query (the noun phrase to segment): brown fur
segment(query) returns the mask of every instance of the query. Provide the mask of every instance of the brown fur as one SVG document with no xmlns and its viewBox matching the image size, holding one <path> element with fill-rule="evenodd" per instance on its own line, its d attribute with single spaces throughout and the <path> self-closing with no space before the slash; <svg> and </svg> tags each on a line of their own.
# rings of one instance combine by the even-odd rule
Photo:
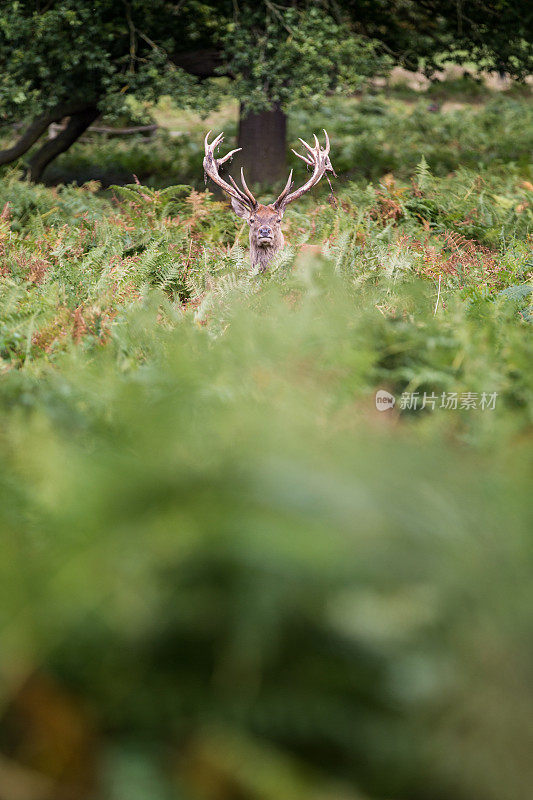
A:
<svg viewBox="0 0 533 800">
<path fill-rule="evenodd" d="M 281 228 L 283 212 L 272 205 L 265 205 L 259 204 L 255 210 L 251 212 L 248 208 L 232 198 L 232 207 L 236 214 L 246 220 L 249 226 L 250 255 L 252 266 L 262 273 L 266 270 L 275 254 L 284 246 L 284 238 Z M 259 229 L 269 227 L 272 235 L 270 241 L 261 240 Z"/>
</svg>

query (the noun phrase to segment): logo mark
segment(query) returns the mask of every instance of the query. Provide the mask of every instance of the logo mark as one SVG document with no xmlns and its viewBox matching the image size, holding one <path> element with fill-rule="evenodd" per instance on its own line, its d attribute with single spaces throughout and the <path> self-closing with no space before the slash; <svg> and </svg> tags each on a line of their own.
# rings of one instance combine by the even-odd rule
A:
<svg viewBox="0 0 533 800">
<path fill-rule="evenodd" d="M 381 389 L 376 392 L 375 401 L 377 411 L 386 411 L 393 408 L 395 404 L 395 397 L 386 390 Z"/>
</svg>

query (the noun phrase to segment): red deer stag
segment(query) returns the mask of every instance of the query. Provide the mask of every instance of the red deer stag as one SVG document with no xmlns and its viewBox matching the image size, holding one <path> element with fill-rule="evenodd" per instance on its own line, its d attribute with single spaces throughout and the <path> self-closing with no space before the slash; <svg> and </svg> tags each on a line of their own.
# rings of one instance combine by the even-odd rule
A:
<svg viewBox="0 0 533 800">
<path fill-rule="evenodd" d="M 292 150 L 308 167 L 312 167 L 313 171 L 306 183 L 292 192 L 292 169 L 284 189 L 274 203 L 267 205 L 259 204 L 247 186 L 242 169 L 241 174 L 242 189 L 238 186 L 233 178 L 229 176 L 230 184 L 220 177 L 218 169 L 242 148 L 235 149 L 220 159 L 215 158 L 214 150 L 223 140 L 223 133 L 219 134 L 210 145 L 208 141 L 211 131 L 205 136 L 205 155 L 203 163 L 205 174 L 230 197 L 232 207 L 235 213 L 247 221 L 249 225 L 250 253 L 252 266 L 262 272 L 266 270 L 272 258 L 284 245 L 284 238 L 281 228 L 281 223 L 286 206 L 299 198 L 317 184 L 327 171 L 331 172 L 335 175 L 329 156 L 330 146 L 328 134 L 324 129 L 326 140 L 325 148 L 321 148 L 318 139 L 314 136 L 315 146 L 311 147 L 303 139 L 299 139 L 307 152 L 304 156 Z"/>
</svg>

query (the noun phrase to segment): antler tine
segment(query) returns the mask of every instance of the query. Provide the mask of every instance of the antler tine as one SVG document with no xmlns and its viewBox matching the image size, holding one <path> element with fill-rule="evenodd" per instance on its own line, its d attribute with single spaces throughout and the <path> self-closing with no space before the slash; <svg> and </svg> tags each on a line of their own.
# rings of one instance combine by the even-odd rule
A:
<svg viewBox="0 0 533 800">
<path fill-rule="evenodd" d="M 208 139 L 211 133 L 211 129 L 206 135 L 204 140 L 206 153 L 209 151 L 213 152 L 215 147 L 222 141 L 224 137 L 222 132 L 215 138 L 211 144 L 208 143 Z"/>
<path fill-rule="evenodd" d="M 235 153 L 236 153 L 242 150 L 242 148 L 236 148 L 228 153 L 227 155 L 222 158 L 218 159 L 217 160 L 219 166 L 223 164 L 233 157 Z"/>
<path fill-rule="evenodd" d="M 240 148 L 233 150 L 225 156 L 219 159 L 215 158 L 214 151 L 215 147 L 223 141 L 224 136 L 222 131 L 210 144 L 209 139 L 211 132 L 209 130 L 204 139 L 205 153 L 203 164 L 206 175 L 228 195 L 232 198 L 250 207 L 256 206 L 256 201 L 252 199 L 251 193 L 247 194 L 237 186 L 230 176 L 230 180 L 233 186 L 228 183 L 220 176 L 218 171 L 219 167 L 231 158 Z"/>
<path fill-rule="evenodd" d="M 299 136 L 299 140 L 310 153 L 313 154 L 314 152 L 313 148 L 308 144 L 301 138 Z"/>
<path fill-rule="evenodd" d="M 275 203 L 284 206 L 300 197 L 318 183 L 323 176 L 328 170 L 335 174 L 329 157 L 330 143 L 327 132 L 324 130 L 326 141 L 325 149 L 321 147 L 317 136 L 313 134 L 315 147 L 311 147 L 307 142 L 300 138 L 299 140 L 308 152 L 304 156 L 294 150 L 295 155 L 308 165 L 313 167 L 313 173 L 305 183 L 301 187 L 290 193 L 288 193 L 287 187 Z"/>
<path fill-rule="evenodd" d="M 291 169 L 288 179 L 285 186 L 283 190 L 274 203 L 274 207 L 277 208 L 281 205 L 286 196 L 290 190 L 292 183 L 293 170 Z"/>
<path fill-rule="evenodd" d="M 243 201 L 248 205 L 250 205 L 250 201 L 248 197 L 238 185 L 231 175 L 229 176 L 228 176 L 231 183 L 234 188 L 237 192 L 239 196 L 239 199 Z"/>
<path fill-rule="evenodd" d="M 294 154 L 308 165 L 311 166 L 313 165 L 313 161 L 305 156 L 300 154 L 295 150 L 291 148 L 291 149 Z"/>
<path fill-rule="evenodd" d="M 243 168 L 241 166 L 241 180 L 244 190 L 245 193 L 253 204 L 257 207 L 257 201 L 249 189 L 245 181 Z"/>
<path fill-rule="evenodd" d="M 326 145 L 323 152 L 325 153 L 326 159 L 326 170 L 332 173 L 336 177 L 338 177 L 332 165 L 329 157 L 330 147 L 330 142 L 329 137 L 327 131 L 323 129 L 325 136 L 326 141 Z"/>
</svg>

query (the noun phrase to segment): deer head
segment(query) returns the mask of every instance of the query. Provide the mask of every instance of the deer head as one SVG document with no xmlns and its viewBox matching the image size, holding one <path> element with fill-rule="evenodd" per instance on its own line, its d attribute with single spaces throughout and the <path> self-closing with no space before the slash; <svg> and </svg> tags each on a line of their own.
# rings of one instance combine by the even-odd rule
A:
<svg viewBox="0 0 533 800">
<path fill-rule="evenodd" d="M 235 149 L 220 159 L 215 158 L 214 150 L 223 140 L 223 133 L 219 134 L 209 145 L 210 130 L 205 137 L 205 155 L 203 163 L 205 173 L 229 196 L 234 212 L 249 223 L 250 253 L 252 266 L 264 272 L 273 257 L 284 245 L 284 237 L 280 227 L 286 206 L 300 197 L 318 183 L 324 174 L 329 171 L 335 175 L 329 156 L 330 146 L 328 134 L 324 129 L 326 141 L 325 148 L 321 148 L 318 139 L 314 136 L 314 147 L 309 146 L 303 139 L 299 139 L 306 150 L 306 154 L 302 155 L 293 150 L 293 152 L 313 170 L 312 175 L 300 188 L 292 191 L 292 169 L 284 189 L 274 203 L 267 205 L 259 204 L 247 186 L 242 168 L 241 173 L 241 189 L 230 175 L 228 184 L 219 174 L 219 168 L 242 148 Z"/>
</svg>

